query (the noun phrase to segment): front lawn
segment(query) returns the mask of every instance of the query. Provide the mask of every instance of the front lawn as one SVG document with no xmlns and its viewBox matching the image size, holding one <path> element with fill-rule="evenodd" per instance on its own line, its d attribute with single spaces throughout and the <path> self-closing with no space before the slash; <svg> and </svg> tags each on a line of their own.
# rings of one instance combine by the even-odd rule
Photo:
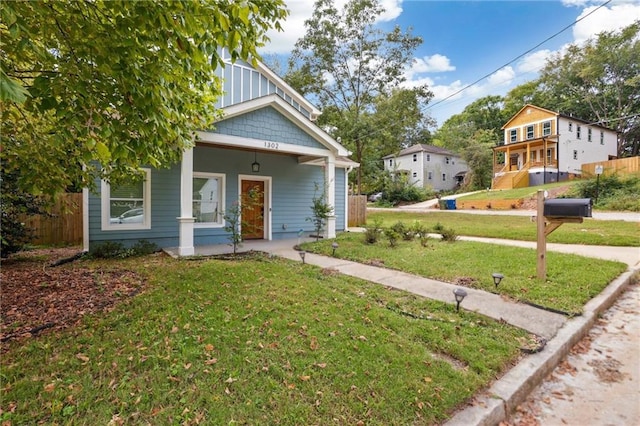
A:
<svg viewBox="0 0 640 426">
<path fill-rule="evenodd" d="M 384 227 L 389 227 L 399 221 L 409 224 L 418 221 L 424 224 L 427 228 L 432 228 L 438 224 L 454 229 L 459 235 L 532 241 L 536 241 L 536 224 L 532 222 L 530 218 L 519 216 L 474 214 L 436 211 L 425 213 L 397 211 L 376 211 L 367 213 L 367 223 L 371 224 L 380 219 Z M 594 220 L 587 217 L 582 224 L 564 224 L 548 236 L 547 242 L 554 243 L 619 246 L 640 247 L 639 226 L 637 222 Z"/>
<path fill-rule="evenodd" d="M 498 293 L 519 300 L 570 314 L 582 312 L 583 305 L 600 292 L 616 277 L 628 268 L 624 263 L 588 258 L 575 255 L 547 252 L 547 280 L 536 279 L 536 250 L 466 241 L 446 242 L 432 238 L 424 248 L 417 239 L 410 241 L 398 241 L 397 246 L 392 248 L 383 236 L 376 244 L 366 244 L 364 233 L 343 233 L 335 240 L 339 245 L 335 256 L 363 263 L 381 264 L 385 267 L 399 270 L 434 279 Z M 303 244 L 305 250 L 332 256 L 332 240 Z M 506 276 L 496 289 L 492 275 L 495 271 Z"/>
<path fill-rule="evenodd" d="M 450 414 L 516 362 L 531 337 L 523 331 L 470 312 L 456 313 L 454 305 L 435 302 L 301 263 L 259 255 L 235 260 L 177 260 L 158 255 L 118 261 L 79 261 L 59 268 L 87 270 L 87 277 L 107 277 L 107 271 L 126 270 L 146 280 L 143 292 L 107 312 L 87 315 L 66 330 L 2 344 L 2 408 L 0 420 L 8 424 L 120 425 L 125 424 L 376 424 L 393 425 L 442 423 Z M 108 290 L 109 281 L 86 282 Z M 346 252 L 348 240 L 340 240 L 340 253 Z"/>
</svg>

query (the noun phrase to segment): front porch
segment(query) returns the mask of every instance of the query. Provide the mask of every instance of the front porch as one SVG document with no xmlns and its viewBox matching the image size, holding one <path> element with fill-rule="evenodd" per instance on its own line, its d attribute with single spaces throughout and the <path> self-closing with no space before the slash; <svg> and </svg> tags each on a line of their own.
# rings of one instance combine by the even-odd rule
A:
<svg viewBox="0 0 640 426">
<path fill-rule="evenodd" d="M 552 171 L 557 171 L 558 164 L 557 159 L 557 136 L 551 136 L 542 138 L 530 140 L 522 142 L 517 142 L 499 146 L 493 148 L 493 170 L 492 189 L 510 189 L 530 186 L 529 178 L 529 174 L 535 171 L 541 172 L 545 174 Z"/>
</svg>

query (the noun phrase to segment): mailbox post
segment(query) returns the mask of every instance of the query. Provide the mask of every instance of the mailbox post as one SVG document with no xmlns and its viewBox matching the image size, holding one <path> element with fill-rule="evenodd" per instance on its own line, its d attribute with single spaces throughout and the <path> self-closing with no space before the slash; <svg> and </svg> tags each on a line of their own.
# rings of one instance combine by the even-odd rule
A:
<svg viewBox="0 0 640 426">
<path fill-rule="evenodd" d="M 564 223 L 582 223 L 584 217 L 592 217 L 592 203 L 590 198 L 576 199 L 557 199 L 545 200 L 544 191 L 538 189 L 537 196 L 537 277 L 540 279 L 546 279 L 546 240 L 548 235 Z"/>
</svg>

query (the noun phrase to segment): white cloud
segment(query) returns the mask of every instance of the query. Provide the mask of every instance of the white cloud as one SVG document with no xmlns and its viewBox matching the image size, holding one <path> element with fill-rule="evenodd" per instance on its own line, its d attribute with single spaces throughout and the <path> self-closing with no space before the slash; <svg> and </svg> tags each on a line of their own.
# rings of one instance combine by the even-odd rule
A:
<svg viewBox="0 0 640 426">
<path fill-rule="evenodd" d="M 451 65 L 449 58 L 443 55 L 439 54 L 435 54 L 431 56 L 426 56 L 422 58 L 416 58 L 414 63 L 410 69 L 410 73 L 413 74 L 432 72 L 439 72 L 454 71 L 457 67 Z"/>
<path fill-rule="evenodd" d="M 287 0 L 286 5 L 290 13 L 286 20 L 281 23 L 283 31 L 279 32 L 272 29 L 267 34 L 272 41 L 260 50 L 262 54 L 286 54 L 292 51 L 297 40 L 305 35 L 305 31 L 304 22 L 312 16 L 314 3 L 312 0 Z M 378 22 L 382 22 L 391 21 L 399 16 L 402 12 L 402 4 L 403 0 L 381 0 L 381 4 L 385 8 L 385 12 L 378 18 Z M 335 0 L 334 6 L 340 12 L 348 0 Z"/>
<path fill-rule="evenodd" d="M 494 86 L 508 85 L 515 79 L 516 75 L 514 70 L 511 66 L 507 66 L 492 74 L 492 75 L 488 77 L 487 82 L 489 85 Z"/>
<path fill-rule="evenodd" d="M 521 73 L 539 72 L 545 65 L 547 60 L 555 53 L 547 49 L 543 49 L 532 53 L 527 55 L 518 62 L 517 67 L 517 71 Z"/>
<path fill-rule="evenodd" d="M 635 2 L 631 3 L 622 2 L 618 2 L 609 7 L 604 7 L 579 22 L 576 23 L 573 29 L 574 42 L 581 43 L 601 32 L 606 31 L 615 31 L 630 25 L 640 18 L 640 3 Z M 598 7 L 596 6 L 591 6 L 584 9 L 578 17 L 576 21 L 587 15 Z"/>
</svg>

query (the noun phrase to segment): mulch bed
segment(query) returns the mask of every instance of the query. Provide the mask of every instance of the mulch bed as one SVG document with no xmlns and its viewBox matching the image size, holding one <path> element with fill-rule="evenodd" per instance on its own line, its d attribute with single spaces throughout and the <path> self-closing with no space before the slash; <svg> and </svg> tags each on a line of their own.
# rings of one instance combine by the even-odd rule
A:
<svg viewBox="0 0 640 426">
<path fill-rule="evenodd" d="M 129 298 L 141 291 L 145 284 L 141 277 L 129 270 L 108 270 L 92 268 L 85 263 L 76 261 L 65 263 L 59 266 L 51 266 L 62 260 L 71 258 L 79 254 L 80 248 L 53 248 L 21 252 L 2 260 L 0 271 L 1 292 L 0 307 L 0 342 L 29 338 L 37 335 L 67 328 L 74 325 L 85 315 L 111 309 L 119 302 Z"/>
</svg>

